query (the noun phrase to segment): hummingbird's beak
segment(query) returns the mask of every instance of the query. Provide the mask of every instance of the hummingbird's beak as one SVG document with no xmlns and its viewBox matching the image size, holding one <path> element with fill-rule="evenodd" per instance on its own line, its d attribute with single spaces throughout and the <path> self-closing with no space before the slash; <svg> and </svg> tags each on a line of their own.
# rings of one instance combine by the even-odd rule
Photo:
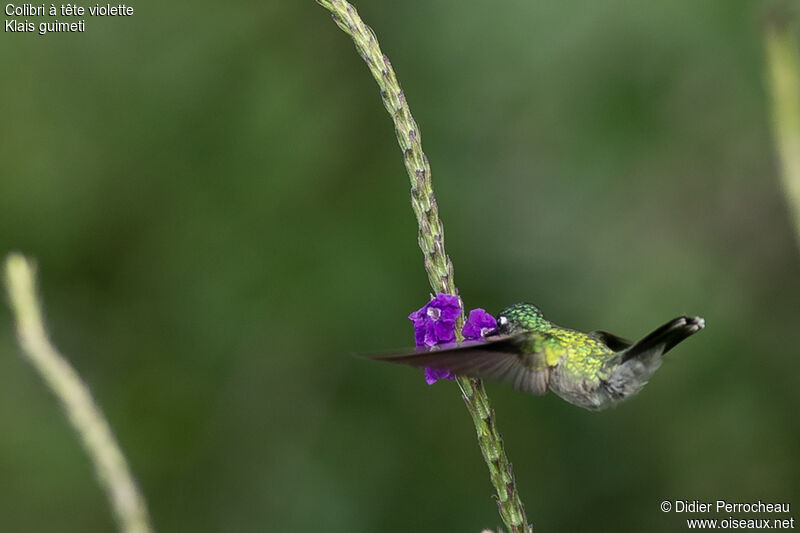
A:
<svg viewBox="0 0 800 533">
<path fill-rule="evenodd" d="M 500 331 L 499 328 L 495 328 L 489 331 L 488 331 L 484 334 L 484 338 L 487 338 L 500 335 Z"/>
</svg>

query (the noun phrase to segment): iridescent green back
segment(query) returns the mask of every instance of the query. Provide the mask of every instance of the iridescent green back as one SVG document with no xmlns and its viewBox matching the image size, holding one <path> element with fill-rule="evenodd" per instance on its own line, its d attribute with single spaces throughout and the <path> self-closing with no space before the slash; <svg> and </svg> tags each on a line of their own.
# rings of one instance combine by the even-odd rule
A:
<svg viewBox="0 0 800 533">
<path fill-rule="evenodd" d="M 544 358 L 538 359 L 539 363 L 553 368 L 561 361 L 562 371 L 572 376 L 592 382 L 605 378 L 610 369 L 606 370 L 603 366 L 615 357 L 615 352 L 597 338 L 589 334 L 558 326 L 546 320 L 540 310 L 532 304 L 520 303 L 504 309 L 499 315 L 508 319 L 507 329 L 511 332 L 527 331 L 530 335 L 530 340 L 522 350 L 527 353 L 543 354 Z"/>
</svg>

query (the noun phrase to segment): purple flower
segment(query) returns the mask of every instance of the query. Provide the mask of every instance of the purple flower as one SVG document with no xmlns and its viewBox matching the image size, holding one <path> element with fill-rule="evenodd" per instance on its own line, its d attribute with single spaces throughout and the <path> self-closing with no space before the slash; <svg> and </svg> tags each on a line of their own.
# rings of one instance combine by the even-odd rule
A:
<svg viewBox="0 0 800 533">
<path fill-rule="evenodd" d="M 460 301 L 456 296 L 440 293 L 420 309 L 410 314 L 409 319 L 413 322 L 416 346 L 430 348 L 442 343 L 450 343 L 455 341 L 455 322 L 461 311 Z M 426 382 L 430 385 L 434 384 L 438 379 L 455 379 L 448 369 L 437 369 L 425 368 L 425 374 Z"/>
<path fill-rule="evenodd" d="M 497 326 L 495 318 L 483 309 L 478 308 L 471 311 L 467 320 L 462 329 L 462 334 L 466 340 L 482 340 L 488 332 L 494 330 Z"/>
<path fill-rule="evenodd" d="M 424 370 L 426 383 L 429 385 L 433 385 L 437 380 L 442 379 L 446 379 L 453 380 L 454 376 L 446 369 L 441 369 L 425 368 Z"/>
<path fill-rule="evenodd" d="M 459 297 L 440 293 L 420 309 L 410 314 L 408 318 L 413 322 L 416 346 L 422 346 L 431 347 L 441 343 L 451 342 L 455 341 L 455 321 L 461 311 Z"/>
<path fill-rule="evenodd" d="M 408 318 L 414 323 L 415 342 L 418 347 L 430 348 L 442 344 L 455 342 L 455 322 L 461 311 L 460 301 L 456 296 L 440 293 L 420 309 L 410 314 Z M 486 334 L 497 327 L 496 320 L 482 308 L 471 310 L 462 330 L 465 340 L 483 340 Z M 439 379 L 454 379 L 454 375 L 446 369 L 425 368 L 425 378 L 428 385 L 432 385 Z"/>
</svg>

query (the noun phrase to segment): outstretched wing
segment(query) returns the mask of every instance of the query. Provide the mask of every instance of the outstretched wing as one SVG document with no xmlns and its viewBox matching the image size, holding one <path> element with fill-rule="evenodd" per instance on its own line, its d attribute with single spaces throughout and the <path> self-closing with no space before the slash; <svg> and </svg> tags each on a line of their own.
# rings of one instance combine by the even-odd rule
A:
<svg viewBox="0 0 800 533">
<path fill-rule="evenodd" d="M 605 331 L 599 330 L 589 332 L 589 335 L 593 336 L 598 339 L 609 348 L 615 352 L 624 350 L 634 344 L 630 341 Z"/>
<path fill-rule="evenodd" d="M 491 340 L 454 347 L 399 355 L 368 356 L 373 359 L 420 368 L 431 368 L 449 371 L 456 375 L 506 383 L 521 391 L 541 396 L 547 392 L 550 378 L 550 368 L 546 362 L 544 347 L 529 354 L 532 347 L 543 344 L 526 333 L 491 338 Z"/>
</svg>

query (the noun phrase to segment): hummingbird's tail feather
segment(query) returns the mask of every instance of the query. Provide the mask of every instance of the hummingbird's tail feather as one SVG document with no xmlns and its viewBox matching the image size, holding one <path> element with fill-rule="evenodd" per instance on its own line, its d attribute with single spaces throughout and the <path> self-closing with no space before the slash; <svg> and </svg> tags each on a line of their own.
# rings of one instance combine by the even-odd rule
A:
<svg viewBox="0 0 800 533">
<path fill-rule="evenodd" d="M 703 318 L 681 316 L 660 327 L 622 352 L 620 362 L 605 381 L 604 386 L 613 399 L 619 401 L 633 396 L 641 390 L 661 364 L 663 355 L 676 345 L 703 328 L 705 324 Z"/>
<path fill-rule="evenodd" d="M 659 357 L 687 338 L 705 327 L 705 320 L 700 317 L 693 317 L 681 316 L 660 327 L 637 342 L 625 351 L 622 359 L 623 363 L 631 359 L 655 355 Z"/>
</svg>

